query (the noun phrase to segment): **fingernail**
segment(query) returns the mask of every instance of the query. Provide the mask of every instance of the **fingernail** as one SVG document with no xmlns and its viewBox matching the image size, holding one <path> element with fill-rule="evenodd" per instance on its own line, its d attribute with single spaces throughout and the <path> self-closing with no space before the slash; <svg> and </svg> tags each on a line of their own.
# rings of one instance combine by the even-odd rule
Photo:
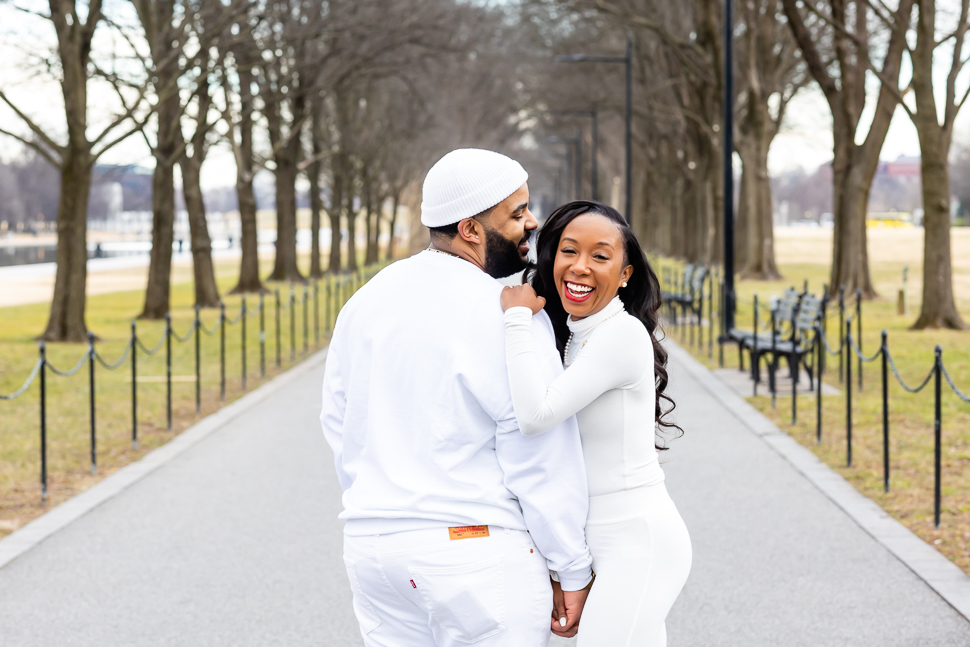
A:
<svg viewBox="0 0 970 647">
<path fill-rule="evenodd" d="M 561 617 L 559 621 L 561 626 L 561 627 L 565 627 L 567 623 L 566 617 Z"/>
</svg>

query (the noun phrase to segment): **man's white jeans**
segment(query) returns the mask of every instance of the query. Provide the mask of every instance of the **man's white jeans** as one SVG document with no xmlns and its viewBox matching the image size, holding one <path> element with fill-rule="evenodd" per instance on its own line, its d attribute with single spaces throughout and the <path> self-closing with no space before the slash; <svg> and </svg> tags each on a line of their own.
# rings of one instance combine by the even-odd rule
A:
<svg viewBox="0 0 970 647">
<path fill-rule="evenodd" d="M 547 564 L 527 532 L 488 526 L 489 535 L 452 539 L 448 527 L 363 537 L 344 535 L 344 558 L 353 594 L 353 606 L 366 647 L 450 647 L 474 643 L 481 647 L 545 647 L 549 642 L 552 595 Z"/>
</svg>

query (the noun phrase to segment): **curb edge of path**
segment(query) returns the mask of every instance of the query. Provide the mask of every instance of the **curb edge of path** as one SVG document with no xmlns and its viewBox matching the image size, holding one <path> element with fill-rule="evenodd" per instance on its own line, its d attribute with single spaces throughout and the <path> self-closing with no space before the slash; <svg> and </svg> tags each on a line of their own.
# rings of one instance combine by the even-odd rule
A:
<svg viewBox="0 0 970 647">
<path fill-rule="evenodd" d="M 810 451 L 781 429 L 723 382 L 710 370 L 672 340 L 667 339 L 664 345 L 689 374 L 749 430 L 783 458 L 846 514 L 879 544 L 890 552 L 965 618 L 970 622 L 970 577 L 951 561 L 891 516 L 876 503 L 856 490 L 849 482 L 825 464 Z"/>
<path fill-rule="evenodd" d="M 140 459 L 123 467 L 86 490 L 76 495 L 0 540 L 0 570 L 86 514 L 114 497 L 179 456 L 264 400 L 324 363 L 328 352 L 327 345 L 288 370 L 201 420 Z"/>
</svg>

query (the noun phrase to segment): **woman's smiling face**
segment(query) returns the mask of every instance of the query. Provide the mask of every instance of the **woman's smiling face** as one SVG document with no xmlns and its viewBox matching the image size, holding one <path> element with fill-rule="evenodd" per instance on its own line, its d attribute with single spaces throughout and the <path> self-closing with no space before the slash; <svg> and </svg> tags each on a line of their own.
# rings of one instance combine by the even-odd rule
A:
<svg viewBox="0 0 970 647">
<path fill-rule="evenodd" d="M 607 218 L 595 213 L 587 213 L 573 219 L 563 231 L 556 255 L 553 276 L 565 310 L 576 320 L 589 316 L 603 309 L 616 295 L 621 284 L 629 279 L 633 270 L 632 266 L 626 264 L 622 237 L 617 226 Z"/>
</svg>

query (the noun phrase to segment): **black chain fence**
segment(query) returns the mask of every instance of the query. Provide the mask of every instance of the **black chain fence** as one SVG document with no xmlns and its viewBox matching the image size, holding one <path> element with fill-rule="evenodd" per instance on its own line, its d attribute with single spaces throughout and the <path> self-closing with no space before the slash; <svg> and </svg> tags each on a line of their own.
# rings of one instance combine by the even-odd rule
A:
<svg viewBox="0 0 970 647">
<path fill-rule="evenodd" d="M 753 314 L 750 328 L 727 330 L 723 311 L 724 289 L 718 268 L 710 269 L 700 266 L 675 267 L 660 262 L 667 325 L 686 335 L 688 344 L 703 353 L 705 346 L 704 331 L 708 357 L 712 359 L 716 327 L 720 366 L 724 366 L 724 345 L 738 345 L 740 370 L 744 371 L 744 354 L 749 355 L 754 396 L 757 392 L 762 360 L 769 370 L 768 386 L 773 400 L 777 394 L 775 376 L 779 359 L 787 360 L 792 374 L 792 425 L 798 420 L 798 376 L 801 369 L 806 370 L 816 401 L 816 442 L 821 443 L 823 428 L 823 398 L 822 383 L 829 357 L 838 357 L 838 380 L 844 385 L 846 408 L 846 466 L 853 465 L 853 364 L 856 364 L 856 389 L 863 390 L 863 365 L 881 359 L 882 439 L 883 491 L 890 491 L 890 457 L 889 374 L 908 393 L 919 393 L 932 382 L 934 406 L 934 526 L 940 526 L 942 466 L 942 380 L 962 402 L 970 403 L 970 398 L 954 382 L 944 364 L 942 348 L 937 344 L 926 376 L 914 387 L 902 378 L 890 351 L 887 331 L 881 331 L 881 343 L 874 353 L 866 355 L 862 347 L 862 295 L 856 291 L 854 308 L 847 307 L 845 291 L 840 287 L 837 298 L 830 299 L 827 285 L 820 300 L 810 295 L 806 281 L 801 291 L 788 290 L 785 296 L 766 305 L 755 295 L 751 303 Z M 791 307 L 783 321 L 778 318 L 786 297 Z M 833 336 L 828 333 L 829 321 L 837 316 L 838 326 Z"/>
<path fill-rule="evenodd" d="M 147 347 L 137 331 L 137 322 L 132 321 L 129 339 L 119 358 L 112 363 L 98 352 L 94 334 L 88 333 L 88 346 L 71 370 L 63 370 L 53 365 L 47 358 L 47 346 L 43 341 L 38 344 L 38 360 L 22 385 L 10 395 L 0 394 L 0 401 L 12 400 L 25 394 L 37 379 L 39 387 L 40 482 L 42 498 L 46 500 L 48 493 L 48 444 L 47 387 L 48 373 L 62 377 L 71 377 L 88 365 L 89 404 L 90 466 L 92 475 L 97 473 L 97 400 L 96 395 L 97 365 L 108 371 L 121 369 L 127 362 L 131 366 L 131 441 L 133 449 L 138 448 L 138 350 L 150 356 L 165 351 L 166 415 L 166 429 L 172 429 L 172 343 L 194 343 L 195 412 L 201 411 L 202 401 L 201 388 L 202 376 L 201 334 L 212 336 L 219 335 L 220 351 L 220 400 L 226 397 L 226 335 L 229 327 L 240 325 L 241 345 L 241 381 L 243 390 L 247 389 L 247 319 L 258 318 L 259 334 L 258 348 L 260 378 L 266 376 L 266 294 L 258 295 L 258 304 L 251 308 L 247 306 L 247 299 L 243 295 L 238 312 L 232 317 L 227 317 L 225 303 L 220 304 L 218 320 L 208 329 L 201 320 L 199 307 L 195 307 L 194 322 L 182 336 L 173 328 L 170 313 L 165 315 L 165 327 L 160 338 L 152 347 Z M 321 282 L 313 279 L 312 285 L 303 284 L 299 298 L 295 286 L 291 283 L 287 298 L 282 302 L 279 288 L 272 292 L 274 314 L 276 323 L 275 358 L 277 368 L 282 367 L 281 331 L 281 312 L 289 312 L 290 359 L 295 361 L 297 354 L 296 316 L 299 310 L 302 323 L 302 353 L 307 354 L 310 348 L 310 317 L 312 312 L 314 346 L 319 347 L 321 340 L 321 321 L 324 337 L 331 332 L 338 313 L 357 289 L 375 275 L 383 265 L 374 265 L 355 272 L 328 276 Z M 321 304 L 324 311 L 321 319 Z"/>
</svg>

